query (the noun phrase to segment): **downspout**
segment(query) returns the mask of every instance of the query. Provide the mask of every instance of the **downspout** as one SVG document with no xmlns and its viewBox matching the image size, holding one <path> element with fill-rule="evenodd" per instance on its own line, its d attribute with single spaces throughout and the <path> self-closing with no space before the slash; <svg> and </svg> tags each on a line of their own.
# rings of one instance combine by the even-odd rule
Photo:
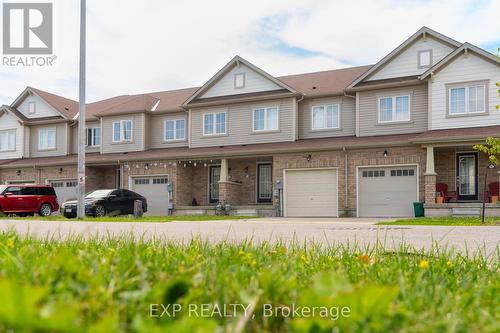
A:
<svg viewBox="0 0 500 333">
<path fill-rule="evenodd" d="M 345 202 L 344 206 L 347 211 L 348 207 L 348 153 L 345 147 L 345 145 L 342 150 L 344 151 L 344 157 L 345 181 Z"/>
<path fill-rule="evenodd" d="M 294 141 L 298 140 L 299 138 L 299 104 L 303 99 L 304 101 L 304 95 L 300 95 L 302 96 L 298 99 L 295 99 L 295 109 L 296 107 L 294 114 L 294 133 L 295 133 L 294 137 L 295 137 Z"/>
</svg>

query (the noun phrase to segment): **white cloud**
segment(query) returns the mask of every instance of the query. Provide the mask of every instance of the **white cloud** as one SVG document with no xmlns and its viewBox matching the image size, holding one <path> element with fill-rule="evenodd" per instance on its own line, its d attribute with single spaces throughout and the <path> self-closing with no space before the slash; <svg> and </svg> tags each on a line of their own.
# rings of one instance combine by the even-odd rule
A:
<svg viewBox="0 0 500 333">
<path fill-rule="evenodd" d="M 201 85 L 237 53 L 273 75 L 279 75 L 321 70 L 360 64 L 374 63 L 422 26 L 426 25 L 453 38 L 478 44 L 488 43 L 500 39 L 500 25 L 496 16 L 500 11 L 500 1 L 469 1 L 461 0 L 423 1 L 330 1 L 326 0 L 250 1 L 221 0 L 217 1 L 174 1 L 88 0 L 87 32 L 88 62 L 88 100 L 94 100 L 114 95 L 171 89 Z M 8 68 L 0 65 L 0 104 L 9 103 L 29 84 L 77 100 L 79 1 L 54 0 L 55 42 L 56 66 L 52 68 Z M 314 51 L 322 54 L 302 58 L 286 52 L 279 46 L 273 49 L 259 38 L 274 38 L 294 47 Z M 277 28 L 261 31 L 263 18 L 279 17 Z"/>
</svg>

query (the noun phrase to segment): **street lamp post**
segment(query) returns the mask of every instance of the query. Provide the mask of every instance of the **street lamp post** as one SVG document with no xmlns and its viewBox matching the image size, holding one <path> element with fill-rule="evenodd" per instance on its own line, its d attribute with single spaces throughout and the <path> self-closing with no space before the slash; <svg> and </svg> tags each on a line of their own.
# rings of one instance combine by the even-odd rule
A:
<svg viewBox="0 0 500 333">
<path fill-rule="evenodd" d="M 86 24 L 86 0 L 81 0 L 80 17 L 80 48 L 79 71 L 79 102 L 78 137 L 78 198 L 77 215 L 79 219 L 83 219 L 85 215 L 85 205 L 84 203 L 85 189 L 85 122 L 86 84 Z"/>
</svg>

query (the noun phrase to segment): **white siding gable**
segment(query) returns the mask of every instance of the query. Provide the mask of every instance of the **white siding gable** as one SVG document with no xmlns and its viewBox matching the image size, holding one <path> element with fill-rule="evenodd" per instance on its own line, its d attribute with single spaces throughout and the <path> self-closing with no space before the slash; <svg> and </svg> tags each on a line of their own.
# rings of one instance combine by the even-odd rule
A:
<svg viewBox="0 0 500 333">
<path fill-rule="evenodd" d="M 20 112 L 28 118 L 38 118 L 56 116 L 60 116 L 60 113 L 57 111 L 46 102 L 38 96 L 33 94 L 25 98 L 20 104 L 17 108 Z M 30 102 L 35 102 L 35 113 L 30 115 L 29 110 L 30 106 Z"/>
<path fill-rule="evenodd" d="M 240 66 L 235 66 L 230 70 L 198 98 L 204 98 L 242 94 L 283 89 L 281 87 L 267 78 L 256 72 L 243 64 L 238 65 Z M 245 73 L 244 87 L 240 88 L 235 88 L 235 74 L 239 74 L 241 73 Z"/>
<path fill-rule="evenodd" d="M 409 76 L 419 75 L 425 72 L 429 68 L 419 68 L 418 63 L 418 57 L 419 51 L 432 50 L 432 65 L 434 65 L 455 49 L 429 36 L 425 38 L 422 37 L 413 43 L 366 80 L 367 81 Z"/>
<path fill-rule="evenodd" d="M 23 125 L 21 125 L 16 117 L 9 113 L 2 113 L 0 116 L 0 132 L 7 130 L 15 130 L 15 151 L 10 151 L 0 152 L 0 160 L 4 159 L 21 158 L 23 155 L 24 131 Z"/>
<path fill-rule="evenodd" d="M 500 104 L 500 99 L 498 96 L 496 82 L 500 82 L 500 66 L 493 63 L 471 53 L 467 55 L 462 54 L 448 64 L 434 76 L 431 85 L 431 129 L 459 128 L 500 125 L 500 110 L 497 110 L 495 106 Z M 484 81 L 489 80 L 487 90 L 488 99 L 486 104 L 488 108 L 486 113 L 459 117 L 448 117 L 447 102 L 447 84 L 453 84 L 480 81 Z"/>
</svg>

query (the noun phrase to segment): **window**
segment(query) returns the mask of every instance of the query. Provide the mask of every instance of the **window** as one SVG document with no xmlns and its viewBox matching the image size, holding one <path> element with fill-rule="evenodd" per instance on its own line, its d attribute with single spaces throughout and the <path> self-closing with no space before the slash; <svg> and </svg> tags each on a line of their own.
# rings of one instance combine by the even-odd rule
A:
<svg viewBox="0 0 500 333">
<path fill-rule="evenodd" d="M 113 123 L 113 142 L 128 142 L 132 141 L 132 120 L 121 120 Z"/>
<path fill-rule="evenodd" d="M 245 73 L 238 73 L 234 75 L 234 88 L 236 89 L 240 89 L 245 87 L 245 81 L 246 77 Z"/>
<path fill-rule="evenodd" d="M 167 184 L 168 181 L 167 178 L 153 178 L 153 184 Z"/>
<path fill-rule="evenodd" d="M 406 121 L 410 120 L 410 95 L 405 95 L 403 96 L 385 97 L 379 98 L 379 123 L 391 122 Z"/>
<path fill-rule="evenodd" d="M 414 176 L 415 174 L 415 173 L 414 169 L 398 169 L 394 170 L 391 170 L 391 177 L 401 177 Z"/>
<path fill-rule="evenodd" d="M 332 104 L 334 105 L 312 106 L 312 130 L 319 129 L 326 129 L 339 128 L 339 104 Z"/>
<path fill-rule="evenodd" d="M 362 173 L 362 177 L 365 178 L 370 178 L 385 177 L 385 170 L 370 170 L 366 171 L 363 171 Z"/>
<path fill-rule="evenodd" d="M 203 135 L 221 135 L 226 134 L 226 112 L 221 112 L 217 113 L 212 113 L 204 114 L 203 123 L 204 121 L 203 130 Z"/>
<path fill-rule="evenodd" d="M 60 188 L 64 187 L 64 182 L 51 182 L 51 184 L 50 185 L 55 188 Z"/>
<path fill-rule="evenodd" d="M 25 187 L 21 189 L 21 195 L 37 195 L 38 193 L 37 188 L 33 187 Z"/>
<path fill-rule="evenodd" d="M 279 112 L 277 107 L 271 107 L 269 108 L 264 108 L 254 109 L 253 114 L 253 131 L 264 131 L 279 130 Z"/>
<path fill-rule="evenodd" d="M 134 179 L 134 184 L 137 185 L 148 185 L 150 183 L 150 179 L 148 178 L 138 178 Z"/>
<path fill-rule="evenodd" d="M 11 151 L 15 150 L 16 140 L 16 130 L 7 130 L 5 131 L 0 131 L 0 151 Z"/>
<path fill-rule="evenodd" d="M 76 181 L 69 181 L 67 182 L 66 183 L 66 187 L 76 187 L 78 186 L 78 182 Z"/>
<path fill-rule="evenodd" d="M 421 50 L 423 51 L 418 51 L 418 56 L 417 54 L 418 60 L 418 68 L 427 68 L 431 67 L 432 63 L 432 50 Z"/>
<path fill-rule="evenodd" d="M 86 133 L 86 145 L 90 147 L 100 146 L 100 129 L 99 127 L 96 127 L 92 128 L 87 128 Z"/>
<path fill-rule="evenodd" d="M 164 141 L 183 140 L 185 139 L 185 120 L 183 119 L 179 119 L 175 120 L 165 120 L 164 127 Z"/>
<path fill-rule="evenodd" d="M 28 114 L 35 114 L 36 110 L 36 102 L 32 101 L 33 102 L 29 102 L 28 107 Z"/>
<path fill-rule="evenodd" d="M 486 92 L 485 85 L 469 85 L 471 86 L 454 87 L 449 89 L 449 115 L 461 115 L 471 113 L 480 113 L 486 111 Z"/>
<path fill-rule="evenodd" d="M 40 129 L 39 132 L 39 139 L 38 148 L 39 150 L 43 150 L 56 149 L 56 129 L 50 128 L 52 129 Z"/>
<path fill-rule="evenodd" d="M 12 193 L 12 195 L 21 195 L 21 192 L 22 188 L 18 186 L 12 186 L 8 187 L 6 191 L 3 193 Z"/>
</svg>

